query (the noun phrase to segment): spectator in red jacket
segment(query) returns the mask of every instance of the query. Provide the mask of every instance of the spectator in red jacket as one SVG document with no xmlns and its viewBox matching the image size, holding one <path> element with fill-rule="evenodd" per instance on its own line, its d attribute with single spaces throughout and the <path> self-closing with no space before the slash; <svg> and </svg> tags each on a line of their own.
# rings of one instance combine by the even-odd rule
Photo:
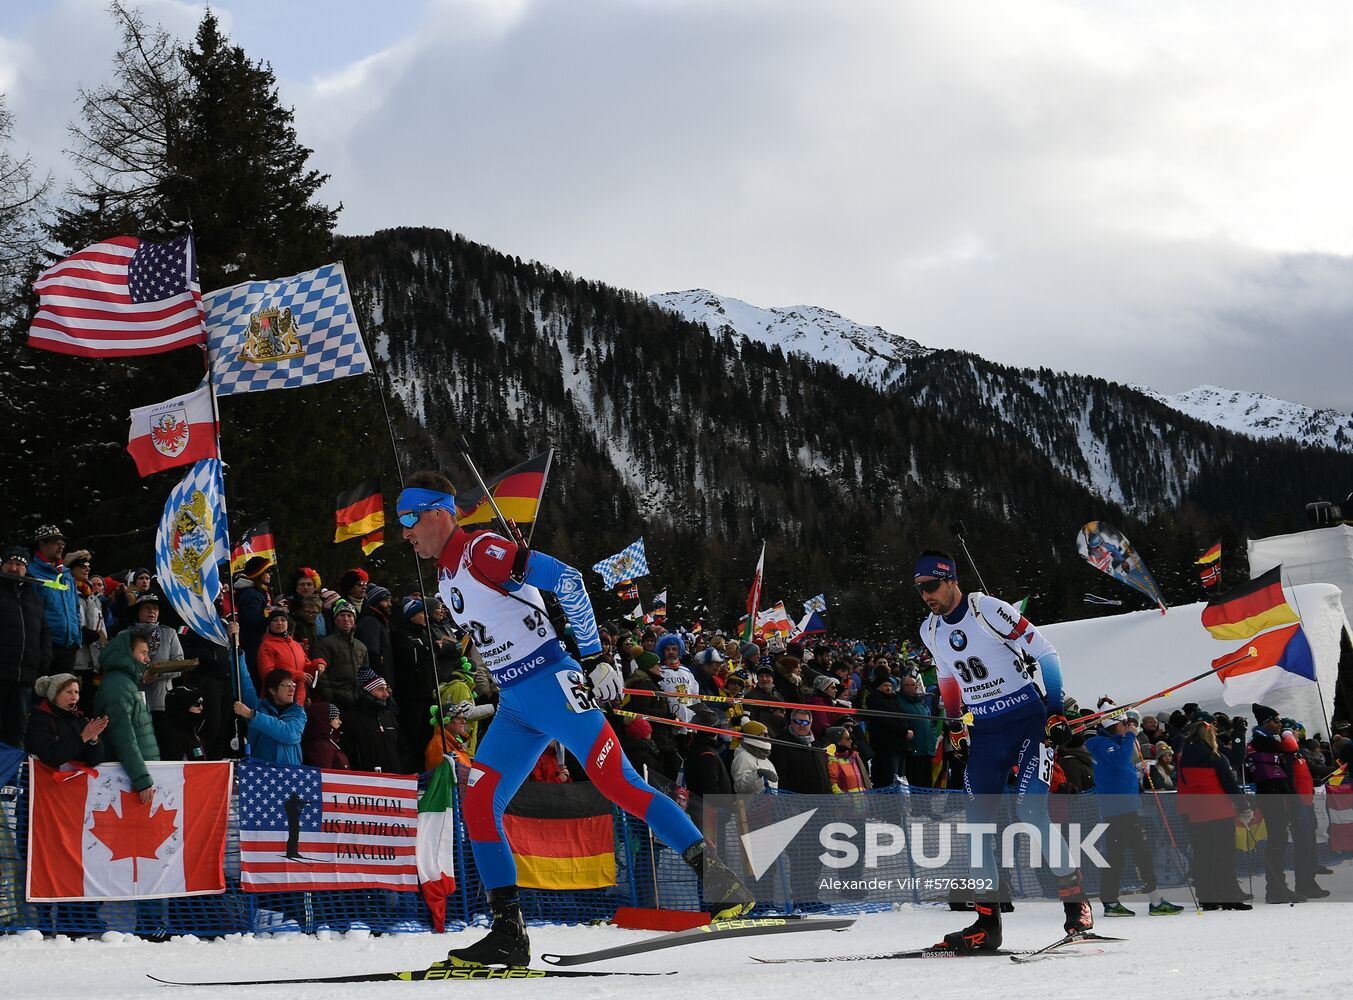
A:
<svg viewBox="0 0 1353 1000">
<path fill-rule="evenodd" d="M 530 774 L 528 780 L 549 783 L 566 783 L 571 781 L 569 770 L 563 761 L 557 741 L 552 741 L 542 753 L 540 757 Z"/>
<path fill-rule="evenodd" d="M 1237 816 L 1247 828 L 1254 814 L 1227 761 L 1219 752 L 1210 717 L 1200 712 L 1201 717 L 1186 730 L 1176 775 L 1178 812 L 1187 820 L 1193 858 L 1193 877 L 1197 896 L 1204 910 L 1247 910 L 1253 908 L 1244 900 L 1235 878 L 1235 820 Z"/>
<path fill-rule="evenodd" d="M 311 658 L 306 651 L 290 634 L 290 615 L 283 604 L 274 605 L 268 619 L 267 630 L 259 646 L 256 660 L 259 673 L 264 676 L 273 670 L 284 669 L 291 674 L 297 685 L 295 704 L 305 706 L 308 692 L 314 687 L 327 665 L 322 658 Z"/>
</svg>

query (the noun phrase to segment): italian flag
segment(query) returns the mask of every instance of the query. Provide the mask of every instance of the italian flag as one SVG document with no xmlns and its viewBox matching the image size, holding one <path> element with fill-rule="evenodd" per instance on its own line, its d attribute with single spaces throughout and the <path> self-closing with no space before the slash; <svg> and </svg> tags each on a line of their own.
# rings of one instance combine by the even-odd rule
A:
<svg viewBox="0 0 1353 1000">
<path fill-rule="evenodd" d="M 453 791 L 456 781 L 451 761 L 444 759 L 435 770 L 418 804 L 416 862 L 424 900 L 429 910 L 435 932 L 443 933 L 445 929 L 445 905 L 447 896 L 455 891 L 454 858 L 454 817 L 452 811 Z"/>
</svg>

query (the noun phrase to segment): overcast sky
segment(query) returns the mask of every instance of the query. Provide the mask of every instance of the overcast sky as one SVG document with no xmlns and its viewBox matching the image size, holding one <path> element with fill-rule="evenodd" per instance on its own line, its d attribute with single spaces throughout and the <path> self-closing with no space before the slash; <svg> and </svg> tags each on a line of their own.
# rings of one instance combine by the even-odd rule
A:
<svg viewBox="0 0 1353 1000">
<path fill-rule="evenodd" d="M 1209 382 L 1353 412 L 1353 6 L 1345 2 L 1130 2 L 829 0 L 341 0 L 224 0 L 214 5 L 227 31 L 252 57 L 270 61 L 318 167 L 334 175 L 324 196 L 344 205 L 340 229 L 355 234 L 395 225 L 443 226 L 507 252 L 646 293 L 702 286 L 764 306 L 814 303 L 934 345 L 968 349 L 1002 362 L 1084 372 L 1174 391 Z M 9 0 L 0 6 L 0 85 L 17 117 L 18 146 L 58 173 L 76 86 L 96 84 L 107 72 L 118 35 L 100 0 Z M 202 6 L 161 0 L 142 4 L 148 17 L 190 38 Z"/>
</svg>

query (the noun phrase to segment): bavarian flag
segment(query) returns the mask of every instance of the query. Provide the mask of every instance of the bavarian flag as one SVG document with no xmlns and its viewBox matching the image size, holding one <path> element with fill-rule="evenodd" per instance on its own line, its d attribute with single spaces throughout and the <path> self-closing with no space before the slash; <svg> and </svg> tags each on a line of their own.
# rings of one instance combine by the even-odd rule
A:
<svg viewBox="0 0 1353 1000">
<path fill-rule="evenodd" d="M 575 890 L 609 887 L 616 884 L 615 836 L 611 803 L 590 783 L 551 783 L 528 781 L 515 794 L 503 818 L 503 826 L 517 865 L 519 886 L 536 889 Z M 622 753 L 617 742 L 610 752 Z"/>
<path fill-rule="evenodd" d="M 552 462 L 553 448 L 503 472 L 486 484 L 503 516 L 519 525 L 529 524 L 535 521 Z M 457 495 L 457 516 L 461 525 L 468 527 L 490 524 L 494 518 L 494 512 L 483 490 L 474 488 Z"/>
<path fill-rule="evenodd" d="M 1202 625 L 1218 640 L 1246 639 L 1269 628 L 1299 622 L 1299 617 L 1286 600 L 1282 589 L 1279 565 L 1244 585 L 1237 587 L 1209 600 L 1202 613 Z"/>
<path fill-rule="evenodd" d="M 340 494 L 336 501 L 336 523 L 335 544 L 350 538 L 369 535 L 384 527 L 384 508 L 379 479 L 370 479 L 362 482 L 352 489 Z"/>
</svg>

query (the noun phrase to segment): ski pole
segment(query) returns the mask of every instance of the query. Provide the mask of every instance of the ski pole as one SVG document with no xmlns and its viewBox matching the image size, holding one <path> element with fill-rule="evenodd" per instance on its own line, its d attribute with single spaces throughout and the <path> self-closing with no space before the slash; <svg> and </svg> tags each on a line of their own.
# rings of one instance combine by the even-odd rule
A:
<svg viewBox="0 0 1353 1000">
<path fill-rule="evenodd" d="M 964 523 L 960 520 L 951 524 L 950 529 L 958 541 L 970 566 L 972 566 L 984 593 L 990 593 L 975 562 L 966 544 Z"/>
<path fill-rule="evenodd" d="M 816 713 L 870 716 L 889 718 L 901 718 L 924 719 L 941 722 L 960 721 L 966 725 L 972 723 L 974 716 L 969 712 L 960 717 L 955 717 L 893 712 L 882 710 L 860 709 L 844 706 L 824 706 L 819 704 L 795 703 L 734 697 L 723 695 L 706 695 L 698 693 L 654 692 L 643 689 L 633 689 L 625 688 L 624 694 L 635 696 L 681 698 L 690 700 L 745 704 L 760 707 L 780 708 L 787 710 L 808 710 Z"/>
<path fill-rule="evenodd" d="M 1104 719 L 1111 716 L 1122 715 L 1128 711 L 1154 700 L 1169 696 L 1181 688 L 1243 662 L 1247 658 L 1259 656 L 1255 646 L 1249 646 L 1246 651 L 1233 659 L 1148 696 L 1108 710 L 1080 716 L 1072 721 L 1073 732 L 1079 732 L 1098 724 Z"/>
<path fill-rule="evenodd" d="M 485 483 L 469 453 L 469 445 L 467 439 L 462 434 L 458 440 L 462 460 L 470 470 L 475 480 L 493 511 L 495 516 L 506 533 L 506 537 L 516 542 L 518 549 L 511 574 L 514 581 L 519 584 L 523 581 L 529 550 L 529 546 L 517 525 L 503 515 L 492 492 Z"/>
<path fill-rule="evenodd" d="M 1186 875 L 1186 882 L 1193 900 L 1196 913 L 1201 916 L 1203 911 L 1191 879 L 1188 878 L 1183 856 L 1161 803 L 1159 790 L 1155 789 L 1149 766 L 1145 769 L 1145 778 L 1157 806 L 1161 821 L 1176 856 L 1176 860 L 1182 870 Z"/>
</svg>

